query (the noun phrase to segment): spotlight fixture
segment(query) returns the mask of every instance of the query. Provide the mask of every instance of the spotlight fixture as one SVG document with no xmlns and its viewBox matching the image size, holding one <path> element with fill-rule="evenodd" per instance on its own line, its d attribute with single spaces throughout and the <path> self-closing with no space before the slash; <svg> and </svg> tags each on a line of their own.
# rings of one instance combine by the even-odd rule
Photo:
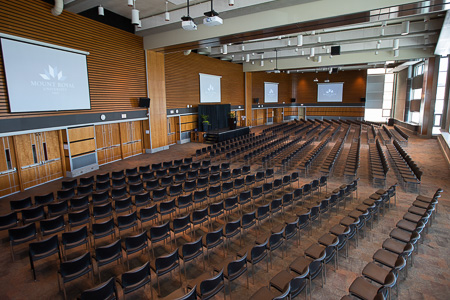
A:
<svg viewBox="0 0 450 300">
<path fill-rule="evenodd" d="M 219 13 L 215 12 L 213 8 L 213 0 L 211 0 L 211 11 L 206 12 L 203 14 L 207 17 L 203 19 L 203 24 L 207 26 L 216 26 L 221 25 L 223 24 L 223 20 L 219 17 Z"/>
<path fill-rule="evenodd" d="M 243 51 L 245 50 L 245 46 L 243 44 L 241 47 L 242 52 Z"/>
<path fill-rule="evenodd" d="M 128 0 L 128 5 L 129 7 L 133 7 L 134 5 L 134 0 Z"/>
<path fill-rule="evenodd" d="M 192 18 L 190 17 L 189 12 L 189 0 L 187 0 L 187 16 L 184 16 L 181 18 L 182 22 L 182 28 L 185 30 L 190 30 L 188 31 L 197 30 L 197 26 Z"/>
<path fill-rule="evenodd" d="M 314 57 L 315 53 L 315 48 L 311 48 L 310 51 L 310 57 Z"/>
<path fill-rule="evenodd" d="M 140 19 L 138 25 L 137 23 L 137 28 L 142 28 L 142 23 Z"/>
<path fill-rule="evenodd" d="M 385 35 L 385 28 L 381 28 L 381 30 L 380 35 L 383 36 Z"/>
<path fill-rule="evenodd" d="M 382 44 L 377 43 L 376 48 L 376 49 L 380 49 L 381 45 Z"/>
<path fill-rule="evenodd" d="M 393 50 L 398 50 L 399 48 L 399 39 L 394 39 L 393 44 Z"/>
<path fill-rule="evenodd" d="M 409 34 L 410 26 L 410 21 L 406 21 L 402 22 L 402 30 L 401 35 L 405 35 Z"/>
<path fill-rule="evenodd" d="M 275 61 L 276 65 L 274 71 L 274 73 L 280 73 L 280 69 L 279 71 L 277 64 L 277 60 L 278 56 L 277 57 L 278 51 L 279 50 L 275 49 L 276 57 Z"/>
<path fill-rule="evenodd" d="M 132 24 L 134 25 L 138 25 L 139 23 L 139 10 L 138 10 L 134 7 L 132 10 Z"/>
<path fill-rule="evenodd" d="M 165 4 L 166 4 L 165 19 L 165 21 L 170 21 L 170 14 L 168 10 L 168 2 L 167 0 Z"/>
<path fill-rule="evenodd" d="M 225 44 L 221 47 L 223 47 L 223 54 L 227 54 L 228 53 L 227 49 L 228 51 L 227 47 L 229 47 Z"/>
<path fill-rule="evenodd" d="M 312 81 L 317 82 L 319 81 L 317 77 Z"/>
<path fill-rule="evenodd" d="M 318 56 L 317 58 L 317 62 L 320 63 L 322 62 L 322 56 Z"/>
<path fill-rule="evenodd" d="M 245 60 L 247 63 L 250 62 L 250 54 L 246 54 L 246 59 Z"/>
<path fill-rule="evenodd" d="M 301 47 L 302 45 L 303 47 L 303 35 L 299 34 L 298 36 L 297 34 L 297 46 Z"/>
<path fill-rule="evenodd" d="M 228 5 L 230 6 L 234 6 L 234 0 L 228 0 Z"/>
<path fill-rule="evenodd" d="M 375 51 L 375 55 L 378 55 L 379 53 L 379 51 Z"/>
<path fill-rule="evenodd" d="M 260 62 L 260 66 L 263 67 L 264 65 L 264 60 L 261 60 Z"/>
<path fill-rule="evenodd" d="M 100 16 L 104 16 L 104 9 L 101 4 L 99 7 L 98 5 L 98 15 Z"/>
<path fill-rule="evenodd" d="M 330 81 L 328 78 L 324 80 L 325 83 L 329 83 Z"/>
</svg>

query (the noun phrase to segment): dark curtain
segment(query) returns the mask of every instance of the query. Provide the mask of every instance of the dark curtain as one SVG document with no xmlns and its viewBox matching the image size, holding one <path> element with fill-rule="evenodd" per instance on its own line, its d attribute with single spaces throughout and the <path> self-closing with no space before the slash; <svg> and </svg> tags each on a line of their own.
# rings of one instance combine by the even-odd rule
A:
<svg viewBox="0 0 450 300">
<path fill-rule="evenodd" d="M 210 130 L 214 130 L 218 129 L 227 128 L 228 126 L 228 114 L 231 110 L 231 104 L 218 104 L 214 105 L 198 105 L 199 123 L 199 128 L 202 128 L 201 125 L 202 120 L 200 115 L 209 115 L 208 121 L 210 122 Z"/>
</svg>

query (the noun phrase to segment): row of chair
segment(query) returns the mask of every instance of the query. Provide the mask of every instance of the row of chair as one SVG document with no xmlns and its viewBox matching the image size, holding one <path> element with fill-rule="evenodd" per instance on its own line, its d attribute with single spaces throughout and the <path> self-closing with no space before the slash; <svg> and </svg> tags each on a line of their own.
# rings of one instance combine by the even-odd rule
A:
<svg viewBox="0 0 450 300">
<path fill-rule="evenodd" d="M 213 144 L 215 145 L 205 147 L 200 149 L 196 150 L 195 157 L 199 158 L 206 155 L 212 151 L 212 150 L 221 149 L 219 148 L 224 147 L 228 146 L 228 148 L 233 147 L 240 142 L 244 141 L 246 143 L 250 143 L 262 138 L 262 136 L 256 137 L 255 138 L 255 133 L 249 133 L 249 134 L 237 137 L 223 141 Z"/>
<path fill-rule="evenodd" d="M 285 144 L 262 157 L 261 160 L 264 169 L 265 169 L 275 164 L 277 159 L 279 159 L 285 156 L 286 152 L 290 151 L 290 149 L 296 148 L 297 144 L 302 140 L 302 137 L 297 137 Z"/>
<path fill-rule="evenodd" d="M 372 180 L 373 185 L 378 181 L 382 183 L 385 187 L 386 180 L 386 176 L 389 170 L 389 166 L 388 164 L 380 143 L 377 138 L 375 144 L 369 144 L 369 159 L 370 173 Z"/>
<path fill-rule="evenodd" d="M 312 137 L 298 147 L 295 148 L 294 151 L 287 154 L 285 158 L 281 160 L 281 171 L 284 175 L 286 173 L 288 169 L 292 168 L 292 166 L 296 164 L 299 159 L 301 159 L 300 155 L 305 151 L 308 146 L 312 144 L 315 140 L 315 137 Z"/>
<path fill-rule="evenodd" d="M 376 133 L 375 129 L 373 125 L 369 124 L 367 130 L 367 139 L 369 144 L 374 143 L 375 141 Z"/>
<path fill-rule="evenodd" d="M 349 126 L 340 140 L 336 142 L 332 149 L 327 156 L 322 164 L 321 169 L 320 167 L 320 172 L 324 174 L 328 174 L 332 173 L 333 168 L 337 159 L 338 159 L 340 153 L 345 143 L 345 140 L 350 130 L 350 126 Z"/>
<path fill-rule="evenodd" d="M 347 177 L 353 178 L 357 176 L 358 171 L 360 164 L 360 151 L 361 143 L 360 138 L 357 138 L 357 142 L 353 141 L 350 147 L 349 154 L 348 154 L 344 170 L 344 176 Z"/>
<path fill-rule="evenodd" d="M 304 157 L 302 159 L 298 165 L 299 166 L 297 166 L 299 170 L 303 171 L 305 176 L 307 175 L 315 159 L 322 151 L 331 139 L 331 135 L 329 135 L 326 139 L 321 142 L 312 150 Z"/>
<path fill-rule="evenodd" d="M 391 298 L 392 292 L 392 287 L 397 286 L 397 296 L 398 294 L 399 272 L 405 268 L 405 278 L 407 275 L 408 264 L 407 260 L 410 258 L 412 267 L 413 261 L 413 255 L 414 247 L 418 251 L 419 240 L 423 237 L 423 231 L 427 225 L 430 226 L 440 194 L 444 190 L 438 189 L 432 198 L 419 195 L 399 222 L 397 222 L 396 227 L 389 234 L 390 237 L 383 242 L 382 248 L 376 251 L 373 256 L 373 262 L 369 262 L 362 271 L 362 276 L 356 278 L 349 288 L 350 295 L 366 300 Z M 350 299 L 350 296 L 345 296 L 341 299 Z"/>
</svg>

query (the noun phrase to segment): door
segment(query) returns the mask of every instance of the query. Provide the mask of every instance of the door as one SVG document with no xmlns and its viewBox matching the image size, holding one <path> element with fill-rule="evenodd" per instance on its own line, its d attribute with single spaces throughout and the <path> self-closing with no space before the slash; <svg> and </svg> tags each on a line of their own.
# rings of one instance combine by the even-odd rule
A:
<svg viewBox="0 0 450 300">
<path fill-rule="evenodd" d="M 120 133 L 122 153 L 122 158 L 124 159 L 131 156 L 142 154 L 143 150 L 142 135 L 142 125 L 141 121 L 134 121 L 132 122 L 128 122 L 120 123 Z"/>
<path fill-rule="evenodd" d="M 116 123 L 112 124 L 95 125 L 95 132 L 97 151 L 98 160 L 98 164 L 101 165 L 116 161 L 122 159 L 121 152 L 121 145 L 119 128 L 119 124 Z"/>
<path fill-rule="evenodd" d="M 13 137 L 2 137 L 0 140 L 0 197 L 8 195 L 20 191 L 20 186 L 17 168 L 15 153 L 13 145 Z"/>
<path fill-rule="evenodd" d="M 63 177 L 63 174 L 61 164 L 61 154 L 59 144 L 58 131 L 51 131 L 47 132 L 42 132 L 15 136 L 17 148 L 21 150 L 17 153 L 19 165 L 21 172 L 21 177 L 24 189 Z"/>
</svg>

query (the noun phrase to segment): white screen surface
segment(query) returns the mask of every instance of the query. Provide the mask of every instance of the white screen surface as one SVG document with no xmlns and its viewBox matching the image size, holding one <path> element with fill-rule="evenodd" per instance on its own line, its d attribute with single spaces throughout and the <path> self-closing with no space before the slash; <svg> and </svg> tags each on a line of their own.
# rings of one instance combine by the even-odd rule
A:
<svg viewBox="0 0 450 300">
<path fill-rule="evenodd" d="M 8 93 L 10 109 L 11 112 L 25 112 L 48 111 L 71 110 L 90 109 L 90 100 L 86 58 L 85 55 L 6 39 L 1 39 L 2 50 Z"/>
<path fill-rule="evenodd" d="M 200 77 L 200 103 L 221 103 L 221 76 L 212 75 L 199 73 Z"/>
<path fill-rule="evenodd" d="M 267 103 L 278 103 L 278 83 L 264 82 L 264 102 Z"/>
<path fill-rule="evenodd" d="M 320 102 L 342 102 L 343 94 L 343 83 L 341 82 L 339 83 L 318 83 L 318 92 L 317 101 Z"/>
</svg>

